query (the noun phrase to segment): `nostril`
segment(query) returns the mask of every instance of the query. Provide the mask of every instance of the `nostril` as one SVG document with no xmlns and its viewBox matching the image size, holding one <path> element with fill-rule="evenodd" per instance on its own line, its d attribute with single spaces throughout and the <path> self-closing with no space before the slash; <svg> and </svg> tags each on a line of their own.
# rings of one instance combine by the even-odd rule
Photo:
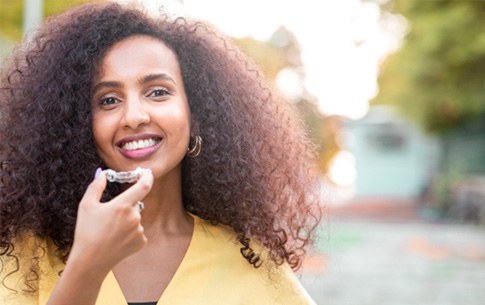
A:
<svg viewBox="0 0 485 305">
<path fill-rule="evenodd" d="M 142 125 L 144 125 L 150 122 L 150 116 L 146 111 L 139 109 L 128 109 L 124 115 L 123 126 L 135 129 Z"/>
</svg>

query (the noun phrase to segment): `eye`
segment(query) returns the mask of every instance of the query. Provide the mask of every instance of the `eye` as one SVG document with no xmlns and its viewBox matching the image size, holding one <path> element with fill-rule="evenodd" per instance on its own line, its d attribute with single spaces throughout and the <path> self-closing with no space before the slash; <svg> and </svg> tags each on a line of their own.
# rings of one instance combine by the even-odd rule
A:
<svg viewBox="0 0 485 305">
<path fill-rule="evenodd" d="M 111 108 L 115 106 L 115 105 L 119 103 L 119 100 L 115 97 L 105 97 L 100 100 L 99 103 L 98 103 L 100 107 L 105 108 Z"/>
<path fill-rule="evenodd" d="M 155 97 L 153 98 L 168 96 L 166 95 L 170 95 L 170 93 L 167 89 L 161 88 L 156 88 L 149 92 L 148 97 Z"/>
<path fill-rule="evenodd" d="M 112 105 L 118 102 L 117 101 L 114 97 L 108 97 L 103 99 L 102 99 L 100 103 L 102 105 Z"/>
</svg>

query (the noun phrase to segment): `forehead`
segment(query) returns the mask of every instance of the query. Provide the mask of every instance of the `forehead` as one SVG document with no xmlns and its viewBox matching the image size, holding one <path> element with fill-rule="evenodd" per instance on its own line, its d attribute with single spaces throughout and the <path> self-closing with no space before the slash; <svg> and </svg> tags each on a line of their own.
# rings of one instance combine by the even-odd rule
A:
<svg viewBox="0 0 485 305">
<path fill-rule="evenodd" d="M 101 61 L 98 78 L 102 78 L 114 73 L 122 71 L 126 74 L 134 73 L 142 68 L 159 69 L 179 75 L 180 73 L 179 63 L 175 54 L 165 43 L 151 36 L 136 35 L 122 40 L 116 43 L 110 48 Z"/>
</svg>

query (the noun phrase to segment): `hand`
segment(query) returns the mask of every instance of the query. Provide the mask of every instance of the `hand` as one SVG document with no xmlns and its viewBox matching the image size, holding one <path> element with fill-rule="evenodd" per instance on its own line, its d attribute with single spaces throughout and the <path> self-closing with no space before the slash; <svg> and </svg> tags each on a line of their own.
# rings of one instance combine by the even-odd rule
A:
<svg viewBox="0 0 485 305">
<path fill-rule="evenodd" d="M 119 262 L 130 255 L 142 249 L 147 242 L 141 222 L 141 215 L 137 202 L 143 199 L 148 193 L 152 187 L 153 179 L 151 172 L 145 172 L 135 184 L 109 202 L 101 203 L 100 200 L 107 183 L 105 175 L 103 171 L 88 187 L 79 205 L 73 246 L 70 256 L 74 259 L 81 259 L 83 264 L 88 263 L 99 271 L 108 272 Z"/>
</svg>

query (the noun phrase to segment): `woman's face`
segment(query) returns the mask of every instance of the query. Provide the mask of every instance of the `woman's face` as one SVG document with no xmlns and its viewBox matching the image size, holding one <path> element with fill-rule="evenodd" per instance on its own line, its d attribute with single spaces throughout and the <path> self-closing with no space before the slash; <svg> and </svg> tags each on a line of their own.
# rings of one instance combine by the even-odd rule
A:
<svg viewBox="0 0 485 305">
<path fill-rule="evenodd" d="M 164 176 L 176 169 L 180 169 L 180 163 L 186 153 L 190 134 L 190 112 L 178 61 L 174 53 L 163 42 L 148 36 L 132 36 L 117 43 L 108 51 L 101 63 L 99 76 L 95 78 L 93 85 L 93 132 L 98 155 L 108 167 L 117 171 L 133 170 L 138 166 L 152 169 L 155 178 Z"/>
</svg>

